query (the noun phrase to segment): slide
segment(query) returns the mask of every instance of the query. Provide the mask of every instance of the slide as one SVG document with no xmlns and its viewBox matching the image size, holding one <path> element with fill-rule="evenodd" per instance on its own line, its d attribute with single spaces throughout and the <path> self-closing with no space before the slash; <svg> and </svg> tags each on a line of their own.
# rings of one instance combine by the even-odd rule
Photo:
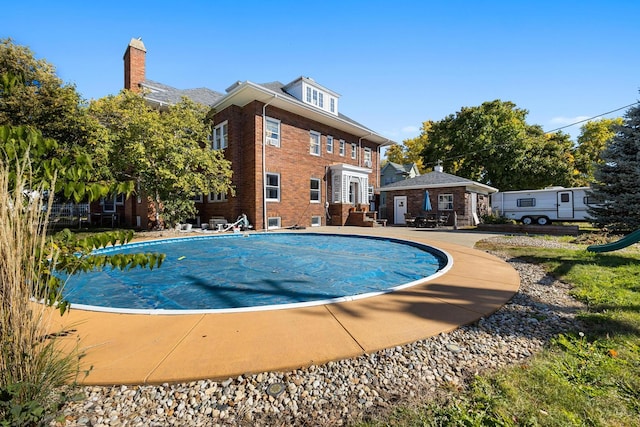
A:
<svg viewBox="0 0 640 427">
<path fill-rule="evenodd" d="M 587 251 L 599 253 L 602 252 L 606 252 L 618 250 L 624 248 L 640 241 L 640 229 L 639 229 L 616 241 L 607 244 L 597 245 L 592 245 L 587 247 Z"/>
</svg>

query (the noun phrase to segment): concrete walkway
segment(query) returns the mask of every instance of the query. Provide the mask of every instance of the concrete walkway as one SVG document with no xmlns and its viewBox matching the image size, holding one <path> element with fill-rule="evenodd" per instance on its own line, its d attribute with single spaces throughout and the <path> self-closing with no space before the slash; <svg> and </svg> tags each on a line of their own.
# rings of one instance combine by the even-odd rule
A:
<svg viewBox="0 0 640 427">
<path fill-rule="evenodd" d="M 356 301 L 294 309 L 217 314 L 171 315 L 145 315 L 117 314 L 72 310 L 65 317 L 54 316 L 54 330 L 63 329 L 70 332 L 64 339 L 69 348 L 77 344 L 84 353 L 81 367 L 90 371 L 87 377 L 78 379 L 83 384 L 131 384 L 179 382 L 201 379 L 223 379 L 247 373 L 288 370 L 356 356 L 426 338 L 474 321 L 497 310 L 517 292 L 520 283 L 518 273 L 506 263 L 486 253 L 472 249 L 474 242 L 492 235 L 450 230 L 445 231 L 392 227 L 367 228 L 349 227 L 314 227 L 304 232 L 372 235 L 406 239 L 429 244 L 448 252 L 454 259 L 454 266 L 445 275 L 404 290 Z"/>
</svg>

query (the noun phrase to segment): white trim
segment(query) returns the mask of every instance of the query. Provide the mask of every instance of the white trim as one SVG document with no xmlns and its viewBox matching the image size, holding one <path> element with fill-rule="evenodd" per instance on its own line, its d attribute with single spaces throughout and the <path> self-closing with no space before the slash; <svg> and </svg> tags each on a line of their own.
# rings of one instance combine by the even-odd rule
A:
<svg viewBox="0 0 640 427">
<path fill-rule="evenodd" d="M 489 194 L 493 193 L 498 192 L 498 189 L 489 186 L 484 184 L 478 183 L 445 183 L 443 184 L 428 184 L 405 186 L 383 187 L 379 189 L 380 192 L 397 191 L 411 190 L 420 189 L 424 190 L 428 189 L 437 188 L 465 187 L 466 190 L 472 192 L 480 192 L 480 190 L 484 190 Z"/>
<path fill-rule="evenodd" d="M 279 173 L 266 172 L 265 175 L 265 188 L 273 188 L 277 189 L 278 197 L 276 198 L 266 198 L 266 201 L 271 202 L 280 202 L 281 198 L 281 177 Z M 277 176 L 278 181 L 277 185 L 268 185 L 268 177 L 269 175 L 273 176 Z M 267 193 L 268 195 L 268 190 Z"/>
<path fill-rule="evenodd" d="M 309 136 L 310 134 L 310 154 L 316 156 L 320 156 L 322 151 L 321 146 L 321 134 L 318 132 L 311 130 Z M 313 145 L 314 139 L 316 143 L 317 141 L 317 145 Z M 316 149 L 315 153 L 314 151 L 314 146 Z"/>
<path fill-rule="evenodd" d="M 265 117 L 265 140 L 267 144 L 277 147 L 281 147 L 281 121 L 270 117 Z M 277 124 L 277 138 L 273 138 L 267 135 L 272 134 L 267 131 L 269 122 Z"/>
<path fill-rule="evenodd" d="M 281 228 L 281 217 L 268 217 L 267 222 L 268 229 L 277 229 Z M 269 222 L 272 220 L 276 220 L 277 224 L 278 225 L 269 225 Z"/>
<path fill-rule="evenodd" d="M 228 200 L 226 191 L 225 193 L 214 192 L 210 192 L 207 196 L 207 201 L 210 203 L 216 203 L 225 202 Z M 212 195 L 217 195 L 213 197 L 212 196 Z M 220 195 L 219 196 L 219 197 L 216 196 Z"/>
<path fill-rule="evenodd" d="M 438 194 L 438 211 L 453 211 L 455 206 L 454 205 L 454 194 L 452 193 L 445 193 L 441 194 Z M 448 206 L 450 203 L 450 207 L 442 207 L 446 205 Z M 445 200 L 445 196 L 446 198 L 448 200 Z"/>
<path fill-rule="evenodd" d="M 224 149 L 228 147 L 228 121 L 226 120 L 214 126 L 212 134 L 211 145 L 212 150 L 220 150 Z"/>
<path fill-rule="evenodd" d="M 320 203 L 321 201 L 321 179 L 317 178 L 310 178 L 310 203 Z M 317 196 L 318 196 L 317 200 L 312 199 L 311 196 L 312 191 L 313 192 L 317 192 Z M 317 186 L 318 185 L 316 189 L 312 188 L 312 182 L 317 182 Z"/>
<path fill-rule="evenodd" d="M 346 120 L 333 113 L 327 112 L 290 96 L 280 96 L 275 92 L 267 88 L 249 81 L 246 81 L 239 84 L 225 96 L 211 107 L 217 111 L 221 111 L 232 105 L 237 105 L 242 107 L 255 100 L 261 99 L 264 94 L 275 98 L 271 104 L 286 111 L 301 115 L 315 121 L 355 135 L 371 132 L 371 130 L 362 126 Z M 381 135 L 374 133 L 367 137 L 370 142 L 383 146 L 387 146 L 397 144 L 397 143 Z"/>
</svg>

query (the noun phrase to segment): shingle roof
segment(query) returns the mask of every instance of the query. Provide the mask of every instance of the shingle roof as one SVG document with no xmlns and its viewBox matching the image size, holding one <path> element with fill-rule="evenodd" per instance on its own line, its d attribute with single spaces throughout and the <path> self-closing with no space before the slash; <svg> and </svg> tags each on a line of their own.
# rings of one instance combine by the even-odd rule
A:
<svg viewBox="0 0 640 427">
<path fill-rule="evenodd" d="M 281 82 L 275 81 L 276 82 L 263 83 L 257 84 L 279 94 L 282 94 L 291 99 L 300 102 L 299 100 L 284 90 L 285 85 Z M 338 117 L 345 121 L 349 122 L 369 131 L 374 132 L 367 127 L 358 122 L 343 114 L 338 112 Z"/>
<path fill-rule="evenodd" d="M 210 106 L 215 104 L 228 95 L 206 88 L 187 89 L 185 90 L 175 88 L 156 81 L 146 80 L 142 83 L 143 88 L 151 92 L 144 96 L 150 101 L 156 102 L 162 105 L 172 105 L 178 103 L 184 95 L 195 102 Z M 257 84 L 284 97 L 297 102 L 302 102 L 284 90 L 285 84 L 278 81 Z M 345 115 L 338 112 L 337 117 L 344 121 L 368 131 L 372 134 L 376 134 L 374 131 Z M 239 81 L 230 86 L 227 90 L 228 93 L 243 82 Z"/>
<path fill-rule="evenodd" d="M 207 88 L 198 88 L 182 90 L 151 80 L 145 80 L 142 84 L 142 86 L 151 92 L 145 95 L 145 98 L 165 104 L 175 104 L 181 101 L 183 96 L 188 98 L 195 102 L 205 105 L 210 106 L 214 104 L 224 96 L 223 94 Z"/>
<path fill-rule="evenodd" d="M 414 163 L 404 164 L 400 164 L 393 162 L 388 162 L 386 166 L 384 167 L 389 167 L 394 169 L 397 173 L 402 174 L 409 174 L 414 166 L 416 164 Z"/>
<path fill-rule="evenodd" d="M 385 191 L 397 189 L 410 188 L 417 188 L 422 187 L 427 188 L 430 186 L 434 187 L 451 186 L 467 186 L 471 185 L 475 186 L 479 186 L 487 188 L 493 188 L 479 183 L 475 181 L 450 174 L 443 172 L 434 171 L 429 173 L 393 183 L 387 185 L 380 188 L 381 191 Z"/>
</svg>

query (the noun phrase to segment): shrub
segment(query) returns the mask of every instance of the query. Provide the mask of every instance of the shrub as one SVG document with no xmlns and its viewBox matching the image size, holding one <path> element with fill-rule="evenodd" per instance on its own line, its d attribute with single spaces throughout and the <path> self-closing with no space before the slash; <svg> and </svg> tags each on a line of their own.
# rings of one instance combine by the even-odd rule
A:
<svg viewBox="0 0 640 427">
<path fill-rule="evenodd" d="M 486 214 L 481 216 L 481 222 L 485 224 L 514 224 L 514 221 L 503 216 L 502 216 L 498 213 L 494 213 L 490 214 Z"/>
</svg>

